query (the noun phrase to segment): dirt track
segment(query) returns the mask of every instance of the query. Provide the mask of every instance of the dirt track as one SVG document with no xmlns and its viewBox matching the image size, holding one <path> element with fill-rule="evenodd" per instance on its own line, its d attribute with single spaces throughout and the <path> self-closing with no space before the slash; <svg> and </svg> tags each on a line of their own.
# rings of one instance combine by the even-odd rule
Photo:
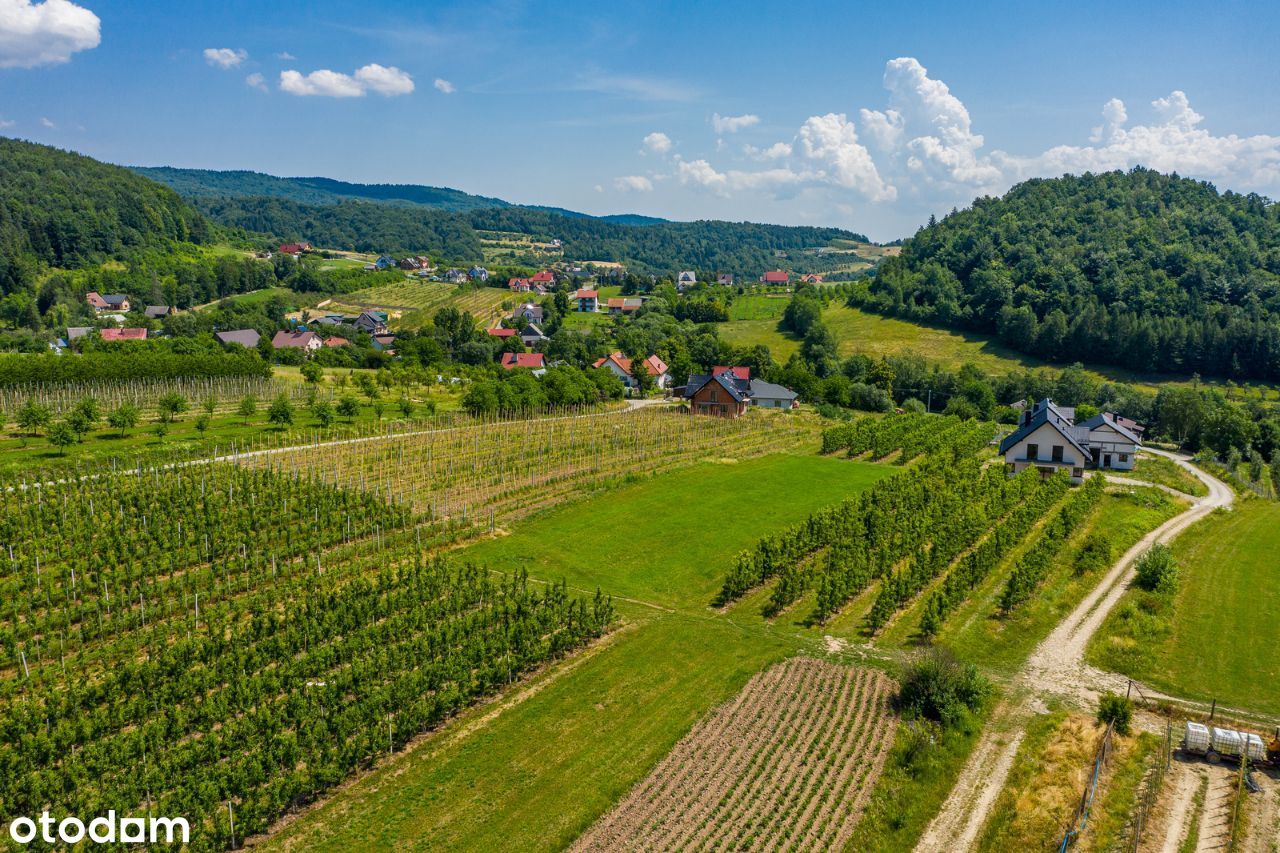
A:
<svg viewBox="0 0 1280 853">
<path fill-rule="evenodd" d="M 1219 507 L 1229 507 L 1235 499 L 1230 489 L 1217 479 L 1190 465 L 1183 456 L 1149 449 L 1152 454 L 1166 456 L 1185 468 L 1208 486 L 1209 495 L 1195 500 L 1193 506 L 1145 536 L 1121 557 L 1095 587 L 1034 651 L 1012 684 L 1008 699 L 998 706 L 939 813 L 927 827 L 915 849 L 919 853 L 971 849 L 1008 775 L 1027 720 L 1042 707 L 1044 697 L 1057 697 L 1085 707 L 1092 707 L 1102 691 L 1122 692 L 1129 681 L 1124 677 L 1085 665 L 1084 656 L 1088 642 L 1117 603 L 1132 579 L 1135 559 L 1157 542 L 1168 542 Z"/>
</svg>

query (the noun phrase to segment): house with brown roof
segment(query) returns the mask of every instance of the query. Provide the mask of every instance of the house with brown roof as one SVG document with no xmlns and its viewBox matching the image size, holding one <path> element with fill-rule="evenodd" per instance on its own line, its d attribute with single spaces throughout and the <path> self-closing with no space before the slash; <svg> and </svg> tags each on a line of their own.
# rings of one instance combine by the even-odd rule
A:
<svg viewBox="0 0 1280 853">
<path fill-rule="evenodd" d="M 572 298 L 576 303 L 576 311 L 580 312 L 593 313 L 598 312 L 598 291 L 591 289 L 581 289 L 572 293 Z"/>
<path fill-rule="evenodd" d="M 128 297 L 123 294 L 115 294 L 101 295 L 95 291 L 89 291 L 85 296 L 87 304 L 97 313 L 114 312 L 127 312 L 131 309 Z"/>
<path fill-rule="evenodd" d="M 345 338 L 338 336 L 333 336 L 324 341 L 323 345 L 328 348 L 337 348 L 349 345 L 350 341 Z"/>
<path fill-rule="evenodd" d="M 272 347 L 277 350 L 292 348 L 301 348 L 309 354 L 321 348 L 323 343 L 316 333 L 309 331 L 300 332 L 296 331 L 277 331 L 272 340 Z"/>
<path fill-rule="evenodd" d="M 594 368 L 604 368 L 609 370 L 617 376 L 629 390 L 636 388 L 637 384 L 633 370 L 633 360 L 625 357 L 621 351 L 616 351 L 592 364 Z M 656 387 L 663 389 L 669 388 L 671 384 L 668 365 L 655 354 L 643 360 L 647 374 L 654 379 Z"/>
<path fill-rule="evenodd" d="M 147 329 L 143 328 L 102 328 L 99 333 L 103 342 L 138 341 L 146 340 L 147 336 Z"/>
<path fill-rule="evenodd" d="M 518 335 L 517 330 L 509 328 L 496 327 L 486 329 L 486 334 L 492 337 L 502 339 L 506 339 Z"/>
<path fill-rule="evenodd" d="M 790 279 L 789 273 L 782 270 L 766 271 L 760 278 L 760 283 L 776 285 L 780 284 L 784 285 L 789 283 Z"/>
<path fill-rule="evenodd" d="M 633 313 L 643 305 L 644 301 L 644 297 L 610 297 L 607 301 L 606 305 L 607 311 L 610 315 L 624 315 Z"/>
</svg>

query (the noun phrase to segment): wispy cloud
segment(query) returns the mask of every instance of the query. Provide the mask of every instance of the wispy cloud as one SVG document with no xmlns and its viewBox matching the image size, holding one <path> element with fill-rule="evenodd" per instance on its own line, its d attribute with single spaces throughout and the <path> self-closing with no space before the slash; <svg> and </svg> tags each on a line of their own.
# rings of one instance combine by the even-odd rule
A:
<svg viewBox="0 0 1280 853">
<path fill-rule="evenodd" d="M 434 88 L 445 94 L 453 94 L 456 90 L 456 89 L 453 83 L 443 78 L 436 78 L 433 83 Z"/>
<path fill-rule="evenodd" d="M 736 116 L 722 116 L 718 113 L 714 113 L 711 120 L 714 129 L 717 134 L 735 133 L 746 128 L 756 125 L 760 122 L 759 116 L 752 114 L 747 114 Z"/>
<path fill-rule="evenodd" d="M 263 74 L 255 72 L 248 75 L 245 79 L 246 85 L 264 92 L 269 91 Z"/>
<path fill-rule="evenodd" d="M 613 183 L 616 190 L 623 192 L 651 192 L 653 189 L 653 183 L 650 178 L 638 175 L 616 177 Z"/>
<path fill-rule="evenodd" d="M 40 120 L 40 124 L 44 127 L 50 129 L 56 129 L 56 124 L 47 117 L 42 117 Z"/>
<path fill-rule="evenodd" d="M 227 70 L 240 66 L 248 57 L 247 51 L 243 49 L 221 48 L 206 48 L 203 52 L 204 59 L 209 65 Z"/>
<path fill-rule="evenodd" d="M 589 70 L 580 74 L 569 86 L 572 91 L 591 92 L 636 100 L 651 101 L 687 102 L 695 100 L 699 95 L 698 89 L 680 80 L 652 76 L 611 74 L 596 70 Z"/>
<path fill-rule="evenodd" d="M 290 53 L 286 51 L 275 53 L 275 57 L 283 61 L 291 61 L 296 60 L 296 57 Z"/>
<path fill-rule="evenodd" d="M 36 4 L 28 0 L 0 0 L 0 68 L 15 67 L 29 68 L 68 62 L 74 53 L 97 47 L 101 42 L 100 19 L 91 11 L 66 0 L 46 0 Z"/>
</svg>

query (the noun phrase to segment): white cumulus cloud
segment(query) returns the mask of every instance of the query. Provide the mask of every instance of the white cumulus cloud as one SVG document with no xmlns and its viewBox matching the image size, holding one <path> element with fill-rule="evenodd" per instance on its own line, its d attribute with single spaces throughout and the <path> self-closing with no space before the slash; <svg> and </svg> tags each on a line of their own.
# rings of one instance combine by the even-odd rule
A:
<svg viewBox="0 0 1280 853">
<path fill-rule="evenodd" d="M 799 134 L 803 156 L 816 166 L 828 181 L 842 187 L 855 190 L 874 201 L 888 201 L 896 198 L 896 189 L 883 180 L 867 149 L 860 143 L 853 123 L 843 114 L 832 114 L 810 117 L 801 128 Z"/>
<path fill-rule="evenodd" d="M 659 132 L 652 132 L 645 136 L 643 140 L 643 144 L 648 151 L 658 154 L 664 154 L 670 151 L 673 146 L 673 142 L 665 133 Z"/>
<path fill-rule="evenodd" d="M 766 148 L 759 148 L 749 145 L 743 147 L 744 154 L 751 159 L 762 160 L 775 160 L 789 158 L 793 153 L 793 144 L 786 142 L 778 142 Z"/>
<path fill-rule="evenodd" d="M 317 70 L 305 75 L 295 70 L 281 71 L 279 84 L 282 91 L 297 96 L 315 96 L 341 98 L 362 97 L 370 91 L 389 97 L 408 94 L 415 90 L 411 75 L 395 67 L 387 67 L 377 64 L 369 64 L 359 69 L 352 75 L 325 69 Z"/>
<path fill-rule="evenodd" d="M 27 68 L 68 62 L 75 52 L 97 47 L 100 42 L 100 18 L 91 11 L 66 0 L 46 0 L 36 4 L 28 0 L 0 0 L 0 68 L 13 67 Z"/>
<path fill-rule="evenodd" d="M 648 177 L 636 175 L 618 177 L 614 179 L 614 186 L 617 190 L 625 192 L 649 192 L 653 190 L 653 183 Z"/>
<path fill-rule="evenodd" d="M 255 72 L 248 75 L 245 79 L 246 85 L 264 92 L 266 92 L 268 89 L 264 76 L 260 73 Z"/>
<path fill-rule="evenodd" d="M 435 89 L 445 94 L 451 94 L 456 91 L 456 87 L 448 80 L 441 78 L 436 78 L 433 84 Z"/>
<path fill-rule="evenodd" d="M 758 115 L 746 114 L 738 116 L 722 116 L 718 113 L 714 113 L 712 117 L 712 124 L 716 134 L 723 134 L 734 133 L 757 124 L 761 121 Z"/>
<path fill-rule="evenodd" d="M 203 52 L 203 56 L 209 65 L 227 70 L 237 67 L 243 63 L 248 57 L 247 51 L 243 49 L 219 48 L 206 48 Z"/>
</svg>

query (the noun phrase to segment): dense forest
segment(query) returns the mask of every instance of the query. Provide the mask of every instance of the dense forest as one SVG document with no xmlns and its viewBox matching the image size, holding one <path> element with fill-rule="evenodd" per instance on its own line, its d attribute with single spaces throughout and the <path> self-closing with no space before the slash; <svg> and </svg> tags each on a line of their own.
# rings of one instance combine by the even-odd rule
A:
<svg viewBox="0 0 1280 853">
<path fill-rule="evenodd" d="M 855 304 L 914 320 L 992 333 L 1017 350 L 1048 359 L 1118 364 L 1135 370 L 1188 373 L 1271 380 L 1280 379 L 1280 208 L 1260 196 L 1218 192 L 1211 184 L 1141 169 L 1024 182 L 1000 198 L 987 197 L 924 228 L 904 243 L 901 257 L 884 262 L 869 289 L 851 297 Z"/>
<path fill-rule="evenodd" d="M 166 247 L 177 241 L 201 243 L 209 237 L 209 226 L 204 218 L 170 189 L 140 177 L 130 171 L 75 154 L 11 139 L 0 138 L 0 292 L 6 295 L 33 285 L 40 264 L 72 269 L 98 264 L 135 249 Z"/>
</svg>

